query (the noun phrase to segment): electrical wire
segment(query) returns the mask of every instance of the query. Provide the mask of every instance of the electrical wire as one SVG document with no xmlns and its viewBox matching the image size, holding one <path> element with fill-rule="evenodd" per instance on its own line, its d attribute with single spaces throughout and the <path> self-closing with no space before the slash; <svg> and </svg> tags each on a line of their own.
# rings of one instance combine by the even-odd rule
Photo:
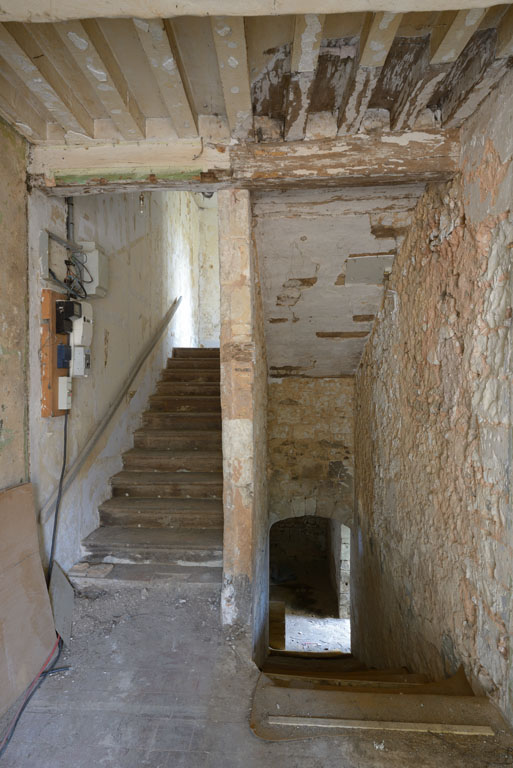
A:
<svg viewBox="0 0 513 768">
<path fill-rule="evenodd" d="M 61 471 L 55 508 L 50 555 L 49 557 L 47 573 L 47 585 L 49 588 L 52 573 L 57 539 L 58 521 L 64 476 L 66 467 L 67 451 L 67 438 L 68 412 L 66 411 L 64 419 L 63 453 L 63 458 Z"/>
<path fill-rule="evenodd" d="M 55 667 L 60 657 L 63 645 L 62 639 L 57 633 L 57 638 L 53 647 L 50 653 L 38 674 L 27 689 L 26 693 L 20 706 L 8 727 L 6 732 L 0 744 L 0 758 L 3 756 L 14 734 L 16 728 L 21 716 L 32 697 L 46 678 L 52 674 L 69 669 L 69 667 L 57 669 Z M 51 660 L 58 648 L 57 654 L 52 663 Z"/>
</svg>

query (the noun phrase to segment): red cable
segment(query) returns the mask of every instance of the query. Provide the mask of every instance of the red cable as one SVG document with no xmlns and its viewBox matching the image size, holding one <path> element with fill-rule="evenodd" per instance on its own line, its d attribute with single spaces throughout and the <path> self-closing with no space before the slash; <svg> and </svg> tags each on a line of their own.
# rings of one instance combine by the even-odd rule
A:
<svg viewBox="0 0 513 768">
<path fill-rule="evenodd" d="M 54 645 L 50 653 L 35 679 L 31 683 L 27 690 L 23 700 L 15 715 L 11 721 L 4 738 L 0 744 L 0 751 L 2 750 L 10 735 L 12 728 L 31 693 L 45 671 L 53 656 L 59 644 L 60 637 L 57 633 L 57 637 Z"/>
</svg>

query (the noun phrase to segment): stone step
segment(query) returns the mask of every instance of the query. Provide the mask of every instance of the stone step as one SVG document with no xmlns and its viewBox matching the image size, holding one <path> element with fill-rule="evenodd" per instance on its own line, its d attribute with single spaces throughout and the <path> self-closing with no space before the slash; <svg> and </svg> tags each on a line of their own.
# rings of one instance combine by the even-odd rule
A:
<svg viewBox="0 0 513 768">
<path fill-rule="evenodd" d="M 443 733 L 487 737 L 504 727 L 504 722 L 499 712 L 486 697 L 423 694 L 415 692 L 408 695 L 398 695 L 389 691 L 369 691 L 301 689 L 290 688 L 283 680 L 276 681 L 261 673 L 254 696 L 250 725 L 255 734 L 267 740 L 310 737 L 322 733 L 347 733 L 348 729 L 379 731 L 400 731 L 418 733 Z"/>
<path fill-rule="evenodd" d="M 164 411 L 153 412 L 147 411 L 143 413 L 143 424 L 147 429 L 170 430 L 177 430 L 181 429 L 188 430 L 221 430 L 221 413 L 176 413 Z"/>
<path fill-rule="evenodd" d="M 216 370 L 206 369 L 199 370 L 185 369 L 167 369 L 167 368 L 162 371 L 161 381 L 166 381 L 185 382 L 190 381 L 196 383 L 206 382 L 219 384 L 220 380 L 220 369 Z"/>
<path fill-rule="evenodd" d="M 148 449 L 139 449 L 135 448 L 123 454 L 123 463 L 126 470 L 134 470 L 162 471 L 173 472 L 222 472 L 222 450 L 201 451 L 197 450 L 189 451 L 156 450 Z"/>
<path fill-rule="evenodd" d="M 221 472 L 209 472 L 205 473 L 195 472 L 182 473 L 178 472 L 160 472 L 122 471 L 110 479 L 114 496 L 146 498 L 222 498 L 223 490 L 223 477 Z"/>
<path fill-rule="evenodd" d="M 204 430 L 198 429 L 192 430 L 188 429 L 170 430 L 149 429 L 141 428 L 134 433 L 134 445 L 136 449 L 153 449 L 175 451 L 206 451 L 211 450 L 218 451 L 222 450 L 222 434 L 221 429 L 214 429 Z"/>
<path fill-rule="evenodd" d="M 88 563 L 164 563 L 190 567 L 197 565 L 207 567 L 222 568 L 222 530 L 217 528 L 193 529 L 123 527 L 119 526 L 102 526 L 91 533 L 82 543 L 84 558 Z"/>
<path fill-rule="evenodd" d="M 173 351 L 173 359 L 178 358 L 219 358 L 220 354 L 220 348 L 190 348 L 176 347 Z"/>
<path fill-rule="evenodd" d="M 223 528 L 223 505 L 221 499 L 192 499 L 170 498 L 153 499 L 143 498 L 130 498 L 118 496 L 105 501 L 99 508 L 101 526 L 146 527 Z"/>
<path fill-rule="evenodd" d="M 221 411 L 220 395 L 214 396 L 193 395 L 179 396 L 159 393 L 155 395 L 150 396 L 150 410 L 154 412 L 156 411 L 175 412 L 185 413 L 189 412 L 200 413 L 213 413 Z"/>
<path fill-rule="evenodd" d="M 68 576 L 73 586 L 79 593 L 88 589 L 117 590 L 124 586 L 144 587 L 182 583 L 203 585 L 208 584 L 220 585 L 222 581 L 222 565 L 210 566 L 192 562 L 188 564 L 162 563 L 148 563 L 140 564 L 132 563 L 110 564 L 102 562 L 98 563 L 81 561 L 68 572 Z"/>
<path fill-rule="evenodd" d="M 213 358 L 193 359 L 195 358 L 182 359 L 173 357 L 168 359 L 166 368 L 169 370 L 178 371 L 188 370 L 195 371 L 203 371 L 208 370 L 218 372 L 220 372 L 220 358 Z"/>
<path fill-rule="evenodd" d="M 177 396 L 192 396 L 197 395 L 209 397 L 211 396 L 220 398 L 220 387 L 219 383 L 213 382 L 200 382 L 192 381 L 188 382 L 172 381 L 162 381 L 157 384 L 157 394 Z"/>
</svg>

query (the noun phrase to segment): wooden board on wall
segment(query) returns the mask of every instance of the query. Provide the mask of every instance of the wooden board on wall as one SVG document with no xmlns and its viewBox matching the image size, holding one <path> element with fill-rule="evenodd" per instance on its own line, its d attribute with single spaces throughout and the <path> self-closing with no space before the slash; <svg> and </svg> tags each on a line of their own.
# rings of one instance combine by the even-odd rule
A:
<svg viewBox="0 0 513 768">
<path fill-rule="evenodd" d="M 53 647 L 56 637 L 51 608 L 39 552 L 36 518 L 32 484 L 26 484 L 0 492 L 0 716 L 11 706 L 37 675 Z"/>
<path fill-rule="evenodd" d="M 65 295 L 48 289 L 42 289 L 41 354 L 41 371 L 42 391 L 41 414 L 44 418 L 63 415 L 67 412 L 58 408 L 58 377 L 69 375 L 68 369 L 57 368 L 57 344 L 68 344 L 68 338 L 67 334 L 56 334 L 56 321 L 55 304 L 56 300 L 65 299 Z"/>
</svg>

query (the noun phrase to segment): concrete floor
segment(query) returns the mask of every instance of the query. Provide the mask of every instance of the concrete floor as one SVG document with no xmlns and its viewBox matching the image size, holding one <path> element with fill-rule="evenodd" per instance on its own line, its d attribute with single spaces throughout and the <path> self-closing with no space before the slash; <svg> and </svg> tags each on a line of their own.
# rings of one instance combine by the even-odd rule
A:
<svg viewBox="0 0 513 768">
<path fill-rule="evenodd" d="M 244 639 L 227 636 L 219 625 L 219 585 L 177 583 L 172 585 L 101 592 L 76 599 L 74 637 L 60 663 L 71 665 L 72 671 L 47 679 L 26 710 L 1 764 L 3 768 L 139 768 L 326 768 L 407 768 L 439 768 L 448 764 L 453 768 L 477 768 L 513 765 L 513 739 L 503 733 L 499 738 L 484 740 L 442 736 L 353 732 L 340 736 L 274 743 L 261 741 L 248 728 L 248 717 L 258 672 L 244 656 Z"/>
<path fill-rule="evenodd" d="M 286 617 L 286 650 L 308 652 L 338 651 L 344 653 L 351 653 L 350 619 L 321 618 L 287 612 Z"/>
</svg>

